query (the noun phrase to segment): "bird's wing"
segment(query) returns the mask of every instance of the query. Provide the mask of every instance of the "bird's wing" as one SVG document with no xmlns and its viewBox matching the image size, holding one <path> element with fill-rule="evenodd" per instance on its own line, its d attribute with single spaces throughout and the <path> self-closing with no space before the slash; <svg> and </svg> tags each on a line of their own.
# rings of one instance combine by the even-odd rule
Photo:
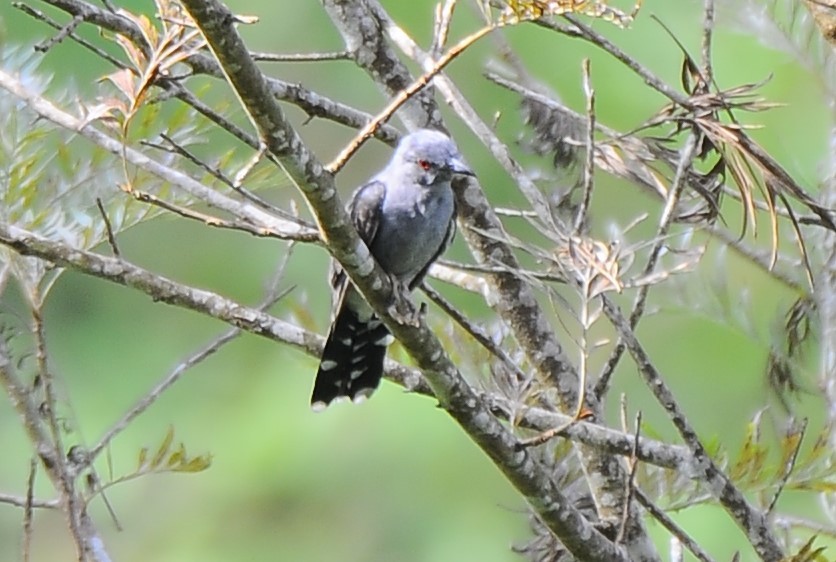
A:
<svg viewBox="0 0 836 562">
<path fill-rule="evenodd" d="M 349 212 L 351 219 L 361 238 L 367 246 L 371 247 L 377 234 L 385 191 L 385 187 L 383 183 L 377 180 L 373 180 L 356 190 L 349 204 Z M 332 259 L 331 284 L 335 292 L 334 297 L 334 303 L 339 303 L 348 284 L 346 274 L 336 261 Z"/>
<path fill-rule="evenodd" d="M 377 233 L 380 222 L 380 218 L 385 192 L 385 185 L 379 181 L 371 181 L 360 188 L 356 191 L 349 205 L 351 219 L 361 238 L 370 248 Z"/>
</svg>

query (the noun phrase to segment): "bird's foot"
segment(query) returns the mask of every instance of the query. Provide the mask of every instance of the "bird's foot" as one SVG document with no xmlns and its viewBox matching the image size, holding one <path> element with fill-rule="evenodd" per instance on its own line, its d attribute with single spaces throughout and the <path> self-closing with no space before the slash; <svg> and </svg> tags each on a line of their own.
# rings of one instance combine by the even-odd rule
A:
<svg viewBox="0 0 836 562">
<path fill-rule="evenodd" d="M 422 319 L 426 314 L 426 304 L 417 309 L 409 298 L 409 289 L 407 285 L 397 280 L 393 280 L 393 293 L 394 301 L 387 310 L 390 316 L 400 324 L 414 327 L 418 327 Z"/>
</svg>

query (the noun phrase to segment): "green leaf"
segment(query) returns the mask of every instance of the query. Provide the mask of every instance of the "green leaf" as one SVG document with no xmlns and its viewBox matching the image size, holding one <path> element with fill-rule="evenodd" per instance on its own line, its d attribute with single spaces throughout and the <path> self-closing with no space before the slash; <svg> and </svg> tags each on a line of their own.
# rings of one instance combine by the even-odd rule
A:
<svg viewBox="0 0 836 562">
<path fill-rule="evenodd" d="M 137 470 L 141 470 L 145 465 L 147 461 L 148 453 L 148 448 L 144 447 L 139 450 Z"/>
<path fill-rule="evenodd" d="M 167 456 L 174 438 L 174 430 L 172 426 L 170 426 L 165 437 L 153 459 L 150 465 L 153 469 L 159 467 L 165 458 Z"/>
<path fill-rule="evenodd" d="M 184 445 L 181 443 L 176 451 L 171 454 L 167 462 L 168 468 L 175 468 L 184 462 L 186 458 L 186 453 Z"/>
<path fill-rule="evenodd" d="M 813 544 L 817 538 L 817 535 L 813 535 L 796 554 L 795 554 L 783 559 L 782 562 L 826 562 L 823 554 L 826 549 L 826 547 L 813 548 Z"/>
<path fill-rule="evenodd" d="M 192 458 L 184 464 L 177 468 L 177 472 L 189 472 L 191 473 L 200 472 L 209 468 L 211 464 L 211 455 L 203 455 Z"/>
</svg>

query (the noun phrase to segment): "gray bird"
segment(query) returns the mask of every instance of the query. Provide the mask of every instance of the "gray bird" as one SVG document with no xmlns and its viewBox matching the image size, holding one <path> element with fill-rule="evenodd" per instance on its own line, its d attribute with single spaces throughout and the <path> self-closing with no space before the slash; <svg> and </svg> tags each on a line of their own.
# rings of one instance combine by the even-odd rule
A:
<svg viewBox="0 0 836 562">
<path fill-rule="evenodd" d="M 386 167 L 355 192 L 348 208 L 352 221 L 380 267 L 392 277 L 396 289 L 403 287 L 410 291 L 420 284 L 430 266 L 449 245 L 455 233 L 455 201 L 450 182 L 455 174 L 474 175 L 470 168 L 465 164 L 452 140 L 442 133 L 425 129 L 411 133 L 402 139 Z M 382 375 L 386 348 L 393 338 L 336 262 L 332 265 L 331 281 L 335 314 L 319 366 L 311 398 L 311 406 L 316 411 L 321 411 L 336 398 L 346 396 L 356 403 L 368 398 L 378 386 Z"/>
</svg>

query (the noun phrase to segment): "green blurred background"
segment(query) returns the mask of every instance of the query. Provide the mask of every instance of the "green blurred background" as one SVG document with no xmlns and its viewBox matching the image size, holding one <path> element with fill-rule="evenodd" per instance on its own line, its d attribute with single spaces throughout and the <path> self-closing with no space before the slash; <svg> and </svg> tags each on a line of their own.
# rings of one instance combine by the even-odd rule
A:
<svg viewBox="0 0 836 562">
<path fill-rule="evenodd" d="M 338 406 L 319 416 L 309 412 L 308 401 L 316 360 L 247 334 L 187 374 L 113 443 L 111 454 L 116 475 L 133 470 L 139 448 L 158 445 L 171 425 L 191 454 L 212 453 L 212 468 L 197 475 L 149 476 L 111 489 L 108 495 L 125 530 L 117 533 L 99 500 L 92 509 L 113 557 L 119 561 L 339 560 L 348 561 L 507 561 L 519 559 L 508 547 L 528 537 L 524 503 L 489 461 L 430 399 L 409 395 L 388 382 L 364 407 Z M 53 369 L 61 378 L 77 430 L 68 442 L 92 443 L 171 368 L 227 327 L 193 313 L 158 304 L 129 290 L 70 272 L 62 277 L 50 296 L 45 317 Z M 647 349 L 705 438 L 717 437 L 732 450 L 739 444 L 749 419 L 769 398 L 762 374 L 776 320 L 796 297 L 746 264 L 718 259 L 712 251 L 688 283 L 697 291 L 719 278 L 728 281 L 733 321 L 716 316 L 717 306 L 684 306 L 663 289 L 651 302 L 663 310 L 643 322 L 640 332 Z M 715 36 L 715 75 L 722 88 L 774 77 L 761 91 L 768 99 L 787 105 L 743 120 L 766 126 L 752 134 L 804 185 L 815 191 L 827 151 L 828 115 L 815 77 L 782 52 L 772 50 L 730 25 L 720 25 Z M 204 228 L 181 220 L 164 217 L 120 235 L 121 250 L 130 260 L 180 281 L 215 290 L 251 305 L 257 303 L 284 249 L 279 243 Z M 507 33 L 533 74 L 582 111 L 581 59 L 590 57 L 600 122 L 624 131 L 643 122 L 665 103 L 629 71 L 589 45 L 525 25 Z M 317 1 L 229 1 L 235 12 L 259 16 L 261 22 L 240 29 L 254 51 L 313 52 L 341 49 L 341 40 Z M 627 31 L 599 21 L 592 24 L 673 85 L 677 84 L 682 55 L 649 14 L 657 14 L 696 56 L 700 45 L 700 3 L 647 0 L 637 22 Z M 264 67 L 273 75 L 375 113 L 386 103 L 372 83 L 348 62 L 315 64 L 276 64 Z M 480 77 L 485 62 L 493 56 L 490 41 L 484 41 L 451 65 L 450 72 L 487 121 L 500 110 L 499 131 L 509 143 L 520 130 L 516 99 Z M 300 306 L 307 308 L 321 333 L 327 329 L 326 254 L 317 248 L 296 248 L 283 286 L 298 286 L 273 312 L 281 316 Z M 0 492 L 24 493 L 30 447 L 8 402 L 0 399 Z M 94 91 L 93 81 L 110 69 L 66 41 L 45 56 L 40 69 L 54 75 L 52 88 Z M 719 509 L 704 507 L 676 516 L 718 559 L 729 559 L 736 549 L 751 557 L 738 530 Z M 600 177 L 594 209 L 599 231 L 658 205 L 628 186 Z M 510 182 L 461 123 L 454 118 L 447 120 L 456 138 L 497 205 L 519 203 Z M 59 513 L 37 511 L 33 561 L 73 560 L 74 551 Z M 673 434 L 626 359 L 618 373 L 612 396 L 627 393 L 631 411 L 641 409 L 654 430 L 671 439 Z M 48 30 L 5 3 L 0 4 L 0 42 L 27 45 L 50 36 Z M 432 1 L 387 1 L 391 14 L 425 46 L 431 33 Z M 326 161 L 351 137 L 351 130 L 316 119 L 300 131 Z M 344 195 L 382 164 L 388 150 L 373 142 L 356 157 L 339 179 Z M 21 510 L 0 504 L 0 561 L 17 560 L 20 551 Z M 782 506 L 815 518 L 818 509 L 813 497 L 787 495 Z M 475 14 L 462 5 L 452 31 L 456 38 L 476 28 Z M 808 396 L 800 407 L 817 428 L 822 403 Z M 20 309 L 18 294 L 5 294 L 3 309 Z M 206 98 L 218 101 L 230 94 L 215 83 Z M 122 2 L 131 10 L 152 12 L 151 2 Z M 39 496 L 50 496 L 49 484 L 39 474 Z M 739 287 L 745 284 L 750 305 L 744 312 Z M 472 302 L 446 286 L 448 296 L 460 303 Z M 464 260 L 468 255 L 459 241 L 451 255 Z M 651 523 L 652 532 L 664 546 L 666 534 Z M 749 317 L 752 329 L 742 329 L 734 319 Z M 736 229 L 737 209 L 731 205 L 728 221 Z M 489 317 L 482 307 L 471 308 L 477 319 Z M 291 117 L 300 125 L 305 116 L 291 108 Z M 293 187 L 279 180 L 277 189 L 290 193 Z M 536 166 L 543 163 L 521 154 L 520 159 Z M 760 244 L 769 244 L 765 222 Z"/>
</svg>

